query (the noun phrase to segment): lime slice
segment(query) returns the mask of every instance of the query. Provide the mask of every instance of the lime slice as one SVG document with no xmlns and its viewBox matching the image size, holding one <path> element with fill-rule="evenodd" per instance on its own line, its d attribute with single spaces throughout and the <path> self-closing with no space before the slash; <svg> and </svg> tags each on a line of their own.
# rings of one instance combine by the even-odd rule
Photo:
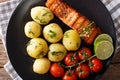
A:
<svg viewBox="0 0 120 80">
<path fill-rule="evenodd" d="M 114 50 L 113 44 L 109 41 L 105 40 L 103 40 L 96 42 L 96 44 L 94 45 L 94 49 L 96 57 L 102 60 L 105 60 L 109 58 L 109 56 L 110 58 Z"/>
<path fill-rule="evenodd" d="M 94 46 L 98 41 L 103 40 L 107 40 L 111 42 L 112 44 L 113 42 L 113 41 L 110 35 L 109 35 L 105 33 L 99 35 L 95 38 L 94 42 Z"/>
</svg>

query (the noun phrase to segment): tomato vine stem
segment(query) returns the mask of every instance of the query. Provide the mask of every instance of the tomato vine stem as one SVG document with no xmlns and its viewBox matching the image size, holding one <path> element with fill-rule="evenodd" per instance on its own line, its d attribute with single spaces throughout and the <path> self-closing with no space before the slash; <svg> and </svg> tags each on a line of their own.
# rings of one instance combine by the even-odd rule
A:
<svg viewBox="0 0 120 80">
<path fill-rule="evenodd" d="M 88 58 L 89 59 L 82 60 L 82 61 L 77 63 L 70 66 L 67 66 L 61 63 L 58 63 L 65 68 L 70 69 L 73 67 L 77 66 L 85 62 L 90 60 L 97 55 L 94 55 Z"/>
</svg>

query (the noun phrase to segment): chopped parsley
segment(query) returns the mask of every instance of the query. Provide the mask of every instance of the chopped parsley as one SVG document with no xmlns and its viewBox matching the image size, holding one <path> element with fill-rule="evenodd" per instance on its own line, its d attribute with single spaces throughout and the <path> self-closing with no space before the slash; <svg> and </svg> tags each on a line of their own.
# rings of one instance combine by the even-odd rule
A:
<svg viewBox="0 0 120 80">
<path fill-rule="evenodd" d="M 44 16 L 45 16 L 49 14 L 51 12 L 47 11 L 43 14 L 41 15 Z"/>
<path fill-rule="evenodd" d="M 36 45 L 34 47 L 36 50 L 38 46 Z"/>
<path fill-rule="evenodd" d="M 33 33 L 30 29 L 28 32 L 28 33 L 34 35 L 35 35 L 34 32 Z"/>
<path fill-rule="evenodd" d="M 52 38 L 56 37 L 56 33 L 54 31 L 50 30 L 49 31 L 50 34 L 47 34 Z"/>
<path fill-rule="evenodd" d="M 64 54 L 64 51 L 54 51 L 50 53 L 53 55 Z"/>
<path fill-rule="evenodd" d="M 82 29 L 82 33 L 80 35 L 81 37 L 85 37 L 85 36 L 89 37 L 91 31 L 94 24 L 95 24 L 93 20 L 89 25 L 83 28 Z"/>
<path fill-rule="evenodd" d="M 32 26 L 29 25 L 28 35 L 29 34 L 35 35 L 34 32 L 29 28 Z"/>
<path fill-rule="evenodd" d="M 40 52 L 36 57 L 37 58 L 41 57 L 39 56 L 44 56 L 44 51 Z"/>
<path fill-rule="evenodd" d="M 72 44 L 72 42 L 69 43 Z"/>
<path fill-rule="evenodd" d="M 37 15 L 35 19 L 41 21 L 39 22 L 44 24 L 47 23 L 44 18 L 40 19 Z"/>
<path fill-rule="evenodd" d="M 69 38 L 69 34 L 68 36 L 69 33 L 68 32 L 63 35 L 67 38 Z"/>
</svg>

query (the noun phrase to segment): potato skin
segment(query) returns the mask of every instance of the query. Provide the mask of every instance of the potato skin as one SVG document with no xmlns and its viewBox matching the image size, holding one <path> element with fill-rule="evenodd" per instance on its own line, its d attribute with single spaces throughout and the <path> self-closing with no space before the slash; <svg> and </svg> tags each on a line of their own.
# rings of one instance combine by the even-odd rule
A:
<svg viewBox="0 0 120 80">
<path fill-rule="evenodd" d="M 40 38 L 34 38 L 30 40 L 27 45 L 27 51 L 28 55 L 32 57 L 33 58 L 38 58 L 42 57 L 46 55 L 48 51 L 48 47 L 47 43 L 44 39 Z"/>
<path fill-rule="evenodd" d="M 54 23 L 52 23 L 44 27 L 43 32 L 44 37 L 47 41 L 51 43 L 55 43 L 61 40 L 63 36 L 63 32 L 61 28 L 58 24 Z"/>
<path fill-rule="evenodd" d="M 33 20 L 41 24 L 41 25 L 45 25 L 49 23 L 54 17 L 53 13 L 50 11 L 51 10 L 46 7 L 42 6 L 35 6 L 37 7 L 33 7 L 31 10 L 31 16 Z"/>
<path fill-rule="evenodd" d="M 44 74 L 48 72 L 50 67 L 50 63 L 51 64 L 49 60 L 46 58 L 38 58 L 40 59 L 36 59 L 33 65 L 33 71 L 36 73 L 40 74 Z"/>
<path fill-rule="evenodd" d="M 58 62 L 63 60 L 67 52 L 67 51 L 63 45 L 59 43 L 53 43 L 55 44 L 51 44 L 49 47 L 49 51 L 50 50 L 48 53 L 48 59 L 53 62 Z"/>
<path fill-rule="evenodd" d="M 68 51 L 73 51 L 77 50 L 80 46 L 81 44 L 81 40 L 79 35 L 76 31 L 72 30 L 69 30 L 65 32 L 63 38 L 63 44 Z"/>
<path fill-rule="evenodd" d="M 40 36 L 41 34 L 42 29 L 41 25 L 34 21 L 30 21 L 26 23 L 24 29 L 25 35 L 29 38 L 36 38 Z"/>
</svg>

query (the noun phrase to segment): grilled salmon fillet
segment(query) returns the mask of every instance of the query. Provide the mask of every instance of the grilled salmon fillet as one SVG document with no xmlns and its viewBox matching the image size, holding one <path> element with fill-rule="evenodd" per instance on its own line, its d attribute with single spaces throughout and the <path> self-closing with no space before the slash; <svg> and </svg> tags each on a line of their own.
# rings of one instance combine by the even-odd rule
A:
<svg viewBox="0 0 120 80">
<path fill-rule="evenodd" d="M 86 42 L 86 43 L 91 44 L 93 43 L 94 39 L 97 35 L 101 33 L 101 31 L 99 27 L 96 27 L 95 23 L 94 22 L 90 20 L 86 17 L 80 13 L 78 12 L 73 8 L 61 0 L 47 0 L 46 5 L 54 14 L 68 26 L 70 27 L 79 33 L 81 38 Z"/>
</svg>

